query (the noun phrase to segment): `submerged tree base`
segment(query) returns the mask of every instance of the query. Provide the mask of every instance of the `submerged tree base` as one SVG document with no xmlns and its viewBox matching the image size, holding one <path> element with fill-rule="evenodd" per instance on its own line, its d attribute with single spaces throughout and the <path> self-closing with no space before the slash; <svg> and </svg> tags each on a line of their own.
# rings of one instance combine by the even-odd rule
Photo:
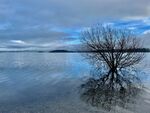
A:
<svg viewBox="0 0 150 113">
<path fill-rule="evenodd" d="M 102 78 L 89 78 L 86 82 L 81 85 L 81 99 L 86 102 L 93 106 L 100 107 L 101 107 L 106 110 L 110 111 L 113 107 L 117 106 L 125 108 L 128 108 L 128 105 L 129 103 L 134 104 L 136 101 L 136 96 L 137 98 L 141 91 L 141 87 L 139 87 L 133 84 L 131 84 L 126 87 L 121 87 L 113 86 L 113 88 L 108 84 L 103 81 L 102 82 Z"/>
</svg>

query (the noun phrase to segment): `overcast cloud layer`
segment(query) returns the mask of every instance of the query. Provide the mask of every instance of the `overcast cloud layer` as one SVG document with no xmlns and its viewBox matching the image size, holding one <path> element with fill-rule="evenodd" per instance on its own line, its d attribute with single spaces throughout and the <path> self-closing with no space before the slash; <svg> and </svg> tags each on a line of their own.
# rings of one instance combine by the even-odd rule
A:
<svg viewBox="0 0 150 113">
<path fill-rule="evenodd" d="M 78 36 L 81 29 L 88 27 L 96 23 L 110 23 L 116 26 L 124 26 L 130 29 L 140 33 L 140 34 L 145 35 L 149 34 L 150 30 L 150 0 L 0 0 L 0 36 L 1 46 L 0 44 L 1 49 L 22 48 L 31 48 L 29 49 L 38 48 L 48 48 L 53 49 L 57 48 L 66 47 L 78 43 Z"/>
</svg>

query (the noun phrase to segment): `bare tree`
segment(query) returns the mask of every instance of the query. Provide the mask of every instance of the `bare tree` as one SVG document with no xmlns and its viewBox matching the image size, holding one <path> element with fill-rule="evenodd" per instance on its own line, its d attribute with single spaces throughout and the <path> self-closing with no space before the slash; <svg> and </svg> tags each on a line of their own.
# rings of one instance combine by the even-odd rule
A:
<svg viewBox="0 0 150 113">
<path fill-rule="evenodd" d="M 91 98 L 91 99 L 93 103 L 95 99 L 102 102 L 101 97 L 104 96 L 106 97 L 106 95 L 111 93 L 110 97 L 116 96 L 116 95 L 123 98 L 122 99 L 130 96 L 136 94 L 135 92 L 137 88 L 137 84 L 139 84 L 140 80 L 135 74 L 130 73 L 130 71 L 127 71 L 127 68 L 139 63 L 144 57 L 143 53 L 132 52 L 128 52 L 128 50 L 133 50 L 138 49 L 142 47 L 139 40 L 134 33 L 126 29 L 119 29 L 108 26 L 98 25 L 94 27 L 93 27 L 82 32 L 81 37 L 81 39 L 83 46 L 82 46 L 85 51 L 88 51 L 85 56 L 88 59 L 95 65 L 96 75 L 100 76 L 99 77 L 98 79 L 89 79 L 84 85 L 83 83 L 81 88 L 85 90 L 82 96 L 86 96 L 84 95 L 91 93 L 95 95 Z M 105 67 L 106 73 L 102 74 L 100 68 L 101 70 L 102 65 Z M 97 106 L 97 103 L 93 104 Z"/>
</svg>

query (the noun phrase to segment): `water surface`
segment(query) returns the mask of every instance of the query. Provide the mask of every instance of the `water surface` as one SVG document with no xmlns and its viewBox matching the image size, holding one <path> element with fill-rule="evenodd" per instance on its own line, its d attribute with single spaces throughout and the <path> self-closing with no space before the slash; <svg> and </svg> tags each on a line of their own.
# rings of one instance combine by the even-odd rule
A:
<svg viewBox="0 0 150 113">
<path fill-rule="evenodd" d="M 0 53 L 0 113 L 95 113 L 100 112 L 102 113 L 106 111 L 92 107 L 81 101 L 79 91 L 79 87 L 84 80 L 90 76 L 90 70 L 91 66 L 88 64 L 87 60 L 84 59 L 81 54 L 73 53 L 42 53 Z M 150 111 L 149 105 L 150 103 L 150 97 L 148 93 L 143 96 L 145 104 L 141 103 L 144 107 L 144 111 Z M 140 68 L 141 70 L 145 70 L 146 73 L 150 66 L 148 63 L 148 57 L 145 64 L 141 63 Z M 141 110 L 138 112 L 137 108 L 140 106 L 138 106 L 130 111 L 126 110 L 122 110 L 122 112 L 130 113 L 132 110 L 132 113 L 140 113 Z M 149 91 L 147 88 L 147 93 Z M 142 65 L 144 68 L 142 69 Z M 144 112 L 147 113 L 149 112 Z"/>
</svg>

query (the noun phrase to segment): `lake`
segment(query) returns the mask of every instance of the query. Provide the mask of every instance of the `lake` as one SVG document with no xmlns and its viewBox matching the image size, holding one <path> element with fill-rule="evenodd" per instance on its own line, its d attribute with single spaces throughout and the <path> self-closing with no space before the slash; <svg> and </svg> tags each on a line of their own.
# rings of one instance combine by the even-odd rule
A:
<svg viewBox="0 0 150 113">
<path fill-rule="evenodd" d="M 87 104 L 80 99 L 80 93 L 79 88 L 82 83 L 90 76 L 90 72 L 91 66 L 85 58 L 81 54 L 75 53 L 30 53 L 23 52 L 19 53 L 0 53 L 0 113 L 100 113 L 108 113 L 100 108 L 93 107 Z M 143 76 L 142 80 L 146 86 L 145 90 L 141 97 L 133 107 L 128 110 L 124 109 L 118 107 L 114 112 L 125 113 L 149 113 L 150 109 L 150 96 L 149 83 L 150 77 L 148 76 L 150 72 L 149 73 L 150 68 L 149 55 L 145 59 L 138 67 L 142 72 L 141 76 Z"/>
</svg>

